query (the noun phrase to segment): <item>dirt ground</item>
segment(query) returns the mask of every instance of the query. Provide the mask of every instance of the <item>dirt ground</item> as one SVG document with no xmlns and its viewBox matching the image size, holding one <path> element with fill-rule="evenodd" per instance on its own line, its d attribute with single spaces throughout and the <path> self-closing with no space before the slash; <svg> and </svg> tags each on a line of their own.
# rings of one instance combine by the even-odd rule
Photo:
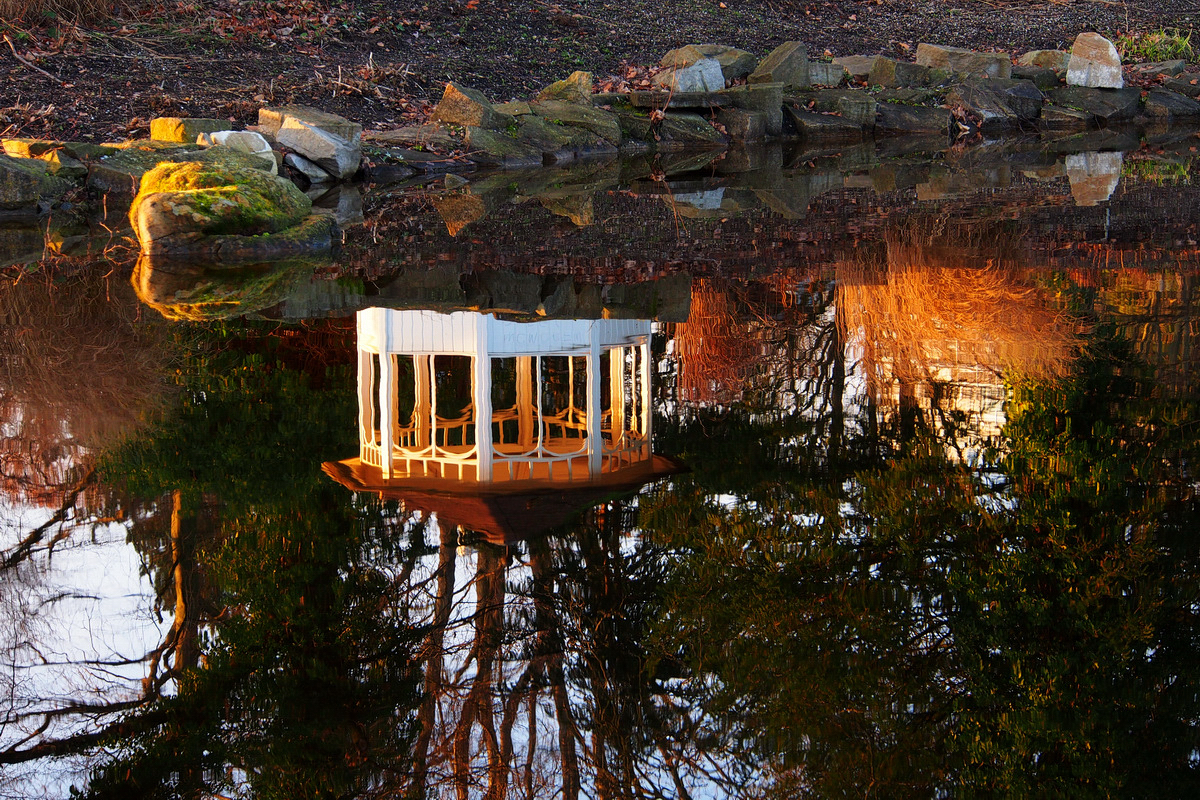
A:
<svg viewBox="0 0 1200 800">
<path fill-rule="evenodd" d="M 542 2 L 538 0 L 454 0 L 419 4 L 419 0 L 353 0 L 343 3 L 314 0 L 184 0 L 137 7 L 105 21 L 77 27 L 52 27 L 52 21 L 0 20 L 0 29 L 9 41 L 0 46 L 0 131 L 3 135 L 102 140 L 147 134 L 148 120 L 159 115 L 221 117 L 252 125 L 262 103 L 299 102 L 342 114 L 369 127 L 384 129 L 422 118 L 450 78 L 481 89 L 496 101 L 523 97 L 579 68 L 616 82 L 636 74 L 635 66 L 654 64 L 667 49 L 691 42 L 719 42 L 764 54 L 783 41 L 799 39 L 813 57 L 873 52 L 905 57 L 922 41 L 1009 52 L 1068 46 L 1080 31 L 1095 30 L 1111 36 L 1178 28 L 1185 33 L 1200 20 L 1199 0 L 1065 0 L 1008 2 L 1004 0 L 677 0 L 673 2 Z"/>
</svg>

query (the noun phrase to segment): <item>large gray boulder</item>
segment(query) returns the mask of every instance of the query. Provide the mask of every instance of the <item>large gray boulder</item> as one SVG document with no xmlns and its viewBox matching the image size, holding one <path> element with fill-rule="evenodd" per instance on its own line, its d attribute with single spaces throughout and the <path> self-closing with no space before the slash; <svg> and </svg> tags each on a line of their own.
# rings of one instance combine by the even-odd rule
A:
<svg viewBox="0 0 1200 800">
<path fill-rule="evenodd" d="M 1097 33 L 1087 32 L 1079 35 L 1074 42 L 1068 67 L 1066 81 L 1068 85 L 1092 88 L 1104 88 L 1119 89 L 1124 86 L 1120 55 L 1112 42 Z"/>
<path fill-rule="evenodd" d="M 729 81 L 747 77 L 757 66 L 757 58 L 750 52 L 726 45 L 709 44 L 690 44 L 667 52 L 660 61 L 660 66 L 668 68 L 681 68 L 691 66 L 701 59 L 708 58 L 716 60 L 720 66 L 725 79 Z"/>
<path fill-rule="evenodd" d="M 1034 120 L 1040 115 L 1044 101 L 1044 95 L 1031 81 L 993 78 L 989 79 L 970 79 L 951 88 L 946 97 L 947 105 L 961 107 L 977 120 L 982 129 L 1014 128 Z"/>
<path fill-rule="evenodd" d="M 491 130 L 503 130 L 516 122 L 512 116 L 496 111 L 491 102 L 478 90 L 451 82 L 446 85 L 442 98 L 431 115 L 432 121 L 444 124 L 483 128 Z"/>
<path fill-rule="evenodd" d="M 781 83 L 785 89 L 802 89 L 810 86 L 809 63 L 806 49 L 801 42 L 791 41 L 780 45 L 765 58 L 748 77 L 748 83 Z"/>
<path fill-rule="evenodd" d="M 687 67 L 667 69 L 654 76 L 654 84 L 675 92 L 715 92 L 725 87 L 725 76 L 718 61 L 711 58 L 702 58 Z"/>
<path fill-rule="evenodd" d="M 968 75 L 982 75 L 995 78 L 1009 78 L 1011 73 L 1011 59 L 1007 53 L 997 52 L 977 52 L 965 49 L 922 43 L 917 46 L 916 64 L 937 69 L 944 69 Z"/>
<path fill-rule="evenodd" d="M 359 168 L 362 156 L 361 145 L 320 129 L 301 119 L 289 115 L 276 133 L 276 139 L 280 146 L 295 151 L 328 172 L 335 179 L 346 180 L 352 178 Z"/>
<path fill-rule="evenodd" d="M 35 210 L 40 201 L 56 196 L 71 186 L 70 182 L 50 176 L 47 163 L 39 159 L 20 159 L 0 154 L 0 210 L 8 211 L 19 210 Z"/>
<path fill-rule="evenodd" d="M 358 171 L 362 156 L 361 144 L 362 126 L 342 117 L 299 105 L 287 106 L 262 108 L 259 112 L 259 133 L 274 139 L 280 146 L 296 152 L 325 169 L 335 179 L 347 180 Z"/>
<path fill-rule="evenodd" d="M 1132 118 L 1139 112 L 1141 97 L 1140 90 L 1135 87 L 1120 89 L 1103 89 L 1074 86 L 1065 86 L 1048 93 L 1049 99 L 1056 105 L 1077 110 L 1088 114 L 1097 121 L 1108 123 Z"/>
</svg>

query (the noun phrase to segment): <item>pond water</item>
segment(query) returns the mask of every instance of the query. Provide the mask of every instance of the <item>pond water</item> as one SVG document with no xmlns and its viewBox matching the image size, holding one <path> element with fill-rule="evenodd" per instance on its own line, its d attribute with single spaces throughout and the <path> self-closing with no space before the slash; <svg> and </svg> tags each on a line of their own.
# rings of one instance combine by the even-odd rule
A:
<svg viewBox="0 0 1200 800">
<path fill-rule="evenodd" d="M 1182 134 L 1136 150 L 1029 147 L 792 153 L 780 150 L 579 166 L 551 173 L 434 179 L 323 199 L 348 224 L 336 260 L 231 269 L 138 261 L 119 240 L 99 259 L 62 252 L 3 273 L 2 508 L 0 797 L 349 797 L 691 798 L 1049 796 L 1192 796 L 1200 783 L 1200 538 L 1198 534 L 1200 193 L 1193 178 L 1198 137 Z"/>
</svg>

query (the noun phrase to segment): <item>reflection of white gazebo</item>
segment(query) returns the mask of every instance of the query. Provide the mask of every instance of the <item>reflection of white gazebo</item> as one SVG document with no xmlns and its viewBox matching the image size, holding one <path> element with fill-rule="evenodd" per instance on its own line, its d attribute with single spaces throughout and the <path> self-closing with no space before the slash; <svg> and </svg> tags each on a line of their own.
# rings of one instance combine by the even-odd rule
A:
<svg viewBox="0 0 1200 800">
<path fill-rule="evenodd" d="M 683 469 L 677 461 L 651 453 L 649 320 L 545 320 L 521 324 L 474 312 L 441 313 L 374 308 L 358 312 L 360 457 L 322 465 L 328 475 L 349 488 L 403 501 L 409 508 L 437 514 L 442 522 L 479 532 L 498 543 L 510 542 L 563 523 L 583 507 Z"/>
<path fill-rule="evenodd" d="M 379 469 L 383 478 L 436 478 L 483 483 L 514 481 L 584 482 L 650 458 L 649 320 L 547 320 L 530 323 L 511 322 L 476 312 L 441 313 L 373 308 L 358 313 L 360 426 L 360 460 Z"/>
</svg>

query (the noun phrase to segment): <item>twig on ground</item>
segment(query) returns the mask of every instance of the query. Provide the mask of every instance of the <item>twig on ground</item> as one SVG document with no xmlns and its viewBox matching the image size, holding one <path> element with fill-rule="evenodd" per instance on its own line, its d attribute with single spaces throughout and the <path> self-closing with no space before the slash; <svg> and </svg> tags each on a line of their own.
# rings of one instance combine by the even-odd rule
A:
<svg viewBox="0 0 1200 800">
<path fill-rule="evenodd" d="M 66 83 L 64 81 L 45 70 L 37 66 L 26 59 L 19 55 L 11 38 L 6 32 L 3 36 L 4 40 L 8 45 L 15 59 L 23 65 L 30 68 L 43 75 L 60 84 Z"/>
</svg>

